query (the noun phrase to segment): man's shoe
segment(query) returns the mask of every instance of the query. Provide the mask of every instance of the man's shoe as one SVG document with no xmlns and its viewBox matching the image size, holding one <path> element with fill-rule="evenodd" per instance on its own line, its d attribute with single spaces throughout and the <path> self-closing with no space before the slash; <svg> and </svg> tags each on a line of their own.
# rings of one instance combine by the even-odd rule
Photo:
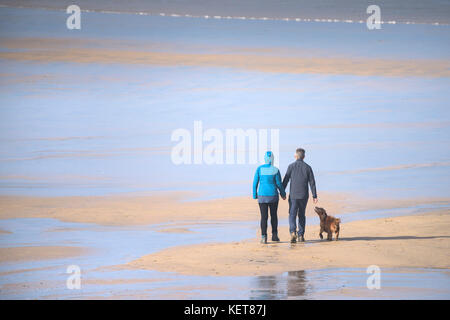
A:
<svg viewBox="0 0 450 320">
<path fill-rule="evenodd" d="M 301 242 L 305 242 L 305 240 L 303 235 L 299 235 L 299 241 Z"/>
<path fill-rule="evenodd" d="M 272 241 L 279 242 L 280 240 L 277 234 L 278 233 L 273 233 L 272 236 Z"/>
<path fill-rule="evenodd" d="M 289 242 L 293 243 L 296 243 L 297 241 L 297 236 L 295 232 L 292 232 L 291 235 L 291 241 Z"/>
<path fill-rule="evenodd" d="M 267 244 L 267 236 L 263 235 L 261 239 L 260 243 L 265 244 Z"/>
</svg>

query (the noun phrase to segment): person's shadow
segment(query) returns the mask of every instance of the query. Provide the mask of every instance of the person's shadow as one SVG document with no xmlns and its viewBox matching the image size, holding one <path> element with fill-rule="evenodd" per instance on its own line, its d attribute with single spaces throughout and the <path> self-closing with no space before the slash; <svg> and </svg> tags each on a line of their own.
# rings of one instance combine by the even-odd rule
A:
<svg viewBox="0 0 450 320">
<path fill-rule="evenodd" d="M 364 236 L 359 237 L 339 237 L 338 242 L 343 241 L 368 241 L 391 240 L 414 240 L 429 239 L 450 238 L 450 236 L 422 236 L 424 237 L 417 236 L 394 236 L 380 237 Z M 292 247 L 295 247 L 296 245 L 300 246 L 304 244 L 328 242 L 336 242 L 334 236 L 332 241 L 328 241 L 325 234 L 324 240 L 318 239 L 306 239 L 305 243 L 299 242 L 291 244 Z M 268 245 L 275 246 L 282 244 L 286 244 L 291 242 L 289 241 L 281 241 L 277 242 L 268 242 Z"/>
<path fill-rule="evenodd" d="M 450 238 L 450 236 L 396 236 L 378 237 L 366 236 L 362 236 L 358 237 L 339 237 L 339 238 L 338 242 L 343 241 L 370 241 L 391 240 L 414 240 L 429 239 Z M 322 239 L 315 239 L 313 240 L 305 241 L 308 242 L 332 242 L 325 239 L 321 240 Z M 335 238 L 333 238 L 333 243 L 335 240 Z"/>
</svg>

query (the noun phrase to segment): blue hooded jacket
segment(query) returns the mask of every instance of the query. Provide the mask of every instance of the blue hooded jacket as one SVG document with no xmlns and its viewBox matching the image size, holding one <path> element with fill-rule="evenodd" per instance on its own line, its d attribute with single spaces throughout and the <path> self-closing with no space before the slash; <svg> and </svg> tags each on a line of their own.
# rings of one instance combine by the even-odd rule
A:
<svg viewBox="0 0 450 320">
<path fill-rule="evenodd" d="M 272 151 L 267 151 L 264 158 L 265 160 L 265 164 L 258 167 L 255 173 L 253 184 L 253 198 L 256 199 L 260 196 L 278 196 L 278 189 L 282 197 L 286 197 L 285 189 L 282 184 L 281 180 L 281 176 L 278 168 L 274 167 L 273 164 L 274 157 Z"/>
</svg>

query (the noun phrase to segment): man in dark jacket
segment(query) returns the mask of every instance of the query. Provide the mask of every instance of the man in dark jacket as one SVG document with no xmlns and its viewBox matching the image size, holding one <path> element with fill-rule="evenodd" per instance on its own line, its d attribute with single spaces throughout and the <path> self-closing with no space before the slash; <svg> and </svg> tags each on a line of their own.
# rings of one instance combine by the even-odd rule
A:
<svg viewBox="0 0 450 320">
<path fill-rule="evenodd" d="M 283 187 L 286 188 L 290 180 L 289 212 L 289 220 L 291 239 L 291 243 L 295 243 L 297 240 L 297 227 L 296 223 L 297 215 L 299 222 L 298 235 L 299 241 L 304 242 L 305 220 L 305 211 L 309 196 L 308 185 L 309 184 L 313 198 L 314 203 L 318 203 L 314 175 L 311 167 L 306 163 L 303 160 L 305 156 L 305 149 L 298 148 L 295 155 L 296 161 L 290 164 L 284 177 L 283 182 Z"/>
</svg>

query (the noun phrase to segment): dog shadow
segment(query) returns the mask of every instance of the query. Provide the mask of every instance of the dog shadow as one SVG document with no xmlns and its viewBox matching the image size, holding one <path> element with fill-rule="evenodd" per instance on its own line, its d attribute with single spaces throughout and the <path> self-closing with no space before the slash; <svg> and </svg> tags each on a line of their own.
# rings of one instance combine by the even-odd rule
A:
<svg viewBox="0 0 450 320">
<path fill-rule="evenodd" d="M 391 240 L 418 240 L 433 239 L 446 238 L 450 238 L 450 236 L 398 236 L 376 237 L 366 236 L 362 236 L 360 237 L 343 237 L 338 239 L 338 243 L 340 241 L 370 241 Z M 322 240 L 319 239 L 315 240 L 310 240 L 310 242 L 332 242 L 325 239 Z M 332 241 L 336 241 L 335 240 L 334 236 Z"/>
</svg>

